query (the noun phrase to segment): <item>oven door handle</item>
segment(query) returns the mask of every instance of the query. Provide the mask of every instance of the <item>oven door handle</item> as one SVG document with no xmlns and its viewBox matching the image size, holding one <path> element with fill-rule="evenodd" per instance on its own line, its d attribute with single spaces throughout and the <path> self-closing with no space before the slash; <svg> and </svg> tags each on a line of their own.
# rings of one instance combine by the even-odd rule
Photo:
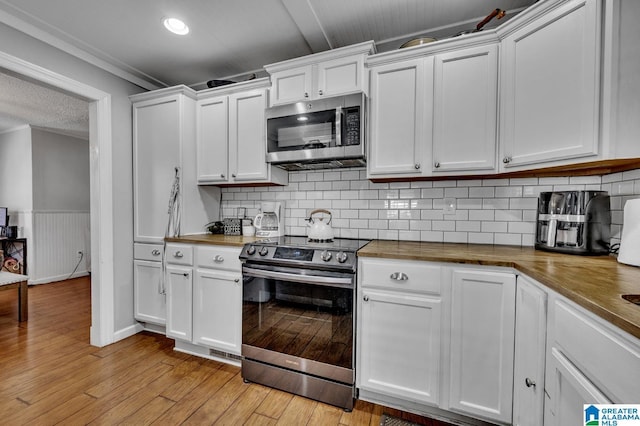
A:
<svg viewBox="0 0 640 426">
<path fill-rule="evenodd" d="M 328 277 L 320 276 L 313 276 L 280 272 L 255 269 L 245 266 L 243 268 L 243 276 L 272 279 L 279 279 L 315 285 L 325 285 L 343 288 L 353 288 L 353 283 L 351 278 Z"/>
</svg>

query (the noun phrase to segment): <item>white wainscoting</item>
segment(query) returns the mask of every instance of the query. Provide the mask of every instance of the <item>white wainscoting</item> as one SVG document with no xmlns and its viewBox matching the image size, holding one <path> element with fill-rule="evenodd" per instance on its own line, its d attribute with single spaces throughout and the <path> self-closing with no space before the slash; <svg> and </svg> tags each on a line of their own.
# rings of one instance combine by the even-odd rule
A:
<svg viewBox="0 0 640 426">
<path fill-rule="evenodd" d="M 28 242 L 29 257 L 28 272 L 30 284 L 39 284 L 62 280 L 72 277 L 87 275 L 91 269 L 90 248 L 90 211 L 34 211 L 32 237 Z M 78 254 L 78 250 L 83 252 L 82 260 Z"/>
</svg>

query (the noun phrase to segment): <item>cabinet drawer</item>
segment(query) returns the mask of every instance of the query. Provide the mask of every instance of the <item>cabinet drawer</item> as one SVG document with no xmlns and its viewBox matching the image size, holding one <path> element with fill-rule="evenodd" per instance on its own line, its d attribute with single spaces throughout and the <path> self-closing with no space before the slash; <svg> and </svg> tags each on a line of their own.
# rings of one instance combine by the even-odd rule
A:
<svg viewBox="0 0 640 426">
<path fill-rule="evenodd" d="M 141 260 L 158 261 L 159 263 L 162 259 L 163 248 L 164 249 L 163 245 L 156 244 L 134 243 L 134 259 Z"/>
<path fill-rule="evenodd" d="M 359 271 L 362 285 L 366 287 L 375 287 L 393 290 L 409 291 L 422 293 L 441 294 L 441 277 L 442 267 L 419 261 L 403 261 L 380 259 L 361 259 Z"/>
<path fill-rule="evenodd" d="M 241 272 L 241 264 L 239 258 L 241 247 L 215 246 L 197 246 L 196 262 L 198 267 L 221 269 L 237 272 Z"/>
<path fill-rule="evenodd" d="M 579 368 L 581 372 L 615 403 L 625 403 L 638 399 L 638 385 L 640 381 L 640 341 L 630 336 L 626 336 L 620 331 L 583 313 L 561 300 L 555 302 L 555 344 L 567 358 Z"/>
<path fill-rule="evenodd" d="M 189 245 L 179 244 L 175 244 L 171 243 L 166 245 L 166 259 L 167 263 L 175 264 L 180 265 L 189 265 L 189 266 L 193 264 L 193 247 Z"/>
</svg>

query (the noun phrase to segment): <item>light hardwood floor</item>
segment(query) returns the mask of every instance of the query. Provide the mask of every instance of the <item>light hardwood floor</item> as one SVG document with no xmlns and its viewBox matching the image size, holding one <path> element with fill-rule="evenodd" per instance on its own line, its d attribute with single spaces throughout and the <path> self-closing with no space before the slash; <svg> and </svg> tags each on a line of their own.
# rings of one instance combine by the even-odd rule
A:
<svg viewBox="0 0 640 426">
<path fill-rule="evenodd" d="M 29 287 L 29 321 L 22 323 L 17 322 L 17 292 L 0 292 L 0 425 L 83 425 L 87 424 L 98 425 L 180 425 L 378 425 L 383 412 L 424 425 L 444 425 L 444 423 L 358 400 L 351 414 L 341 409 L 259 385 L 243 383 L 239 368 L 173 351 L 173 341 L 157 334 L 144 332 L 102 348 L 89 346 L 90 308 L 90 280 L 86 277 L 50 284 Z"/>
</svg>

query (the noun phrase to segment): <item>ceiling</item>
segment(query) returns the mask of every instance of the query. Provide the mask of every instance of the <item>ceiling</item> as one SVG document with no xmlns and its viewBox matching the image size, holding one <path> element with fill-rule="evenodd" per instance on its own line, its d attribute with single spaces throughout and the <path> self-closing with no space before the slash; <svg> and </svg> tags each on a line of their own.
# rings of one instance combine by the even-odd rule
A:
<svg viewBox="0 0 640 426">
<path fill-rule="evenodd" d="M 214 0 L 81 0 L 0 0 L 0 22 L 13 27 L 77 56 L 149 90 L 179 84 L 184 84 L 198 90 L 206 87 L 206 82 L 213 79 L 244 80 L 251 74 L 264 75 L 264 65 L 365 41 L 374 40 L 378 52 L 396 50 L 402 43 L 418 36 L 429 36 L 441 39 L 472 28 L 497 7 L 508 12 L 502 21 L 492 20 L 485 28 L 496 27 L 538 0 Z M 184 37 L 167 32 L 162 25 L 162 19 L 169 16 L 183 19 L 192 30 Z"/>
</svg>

